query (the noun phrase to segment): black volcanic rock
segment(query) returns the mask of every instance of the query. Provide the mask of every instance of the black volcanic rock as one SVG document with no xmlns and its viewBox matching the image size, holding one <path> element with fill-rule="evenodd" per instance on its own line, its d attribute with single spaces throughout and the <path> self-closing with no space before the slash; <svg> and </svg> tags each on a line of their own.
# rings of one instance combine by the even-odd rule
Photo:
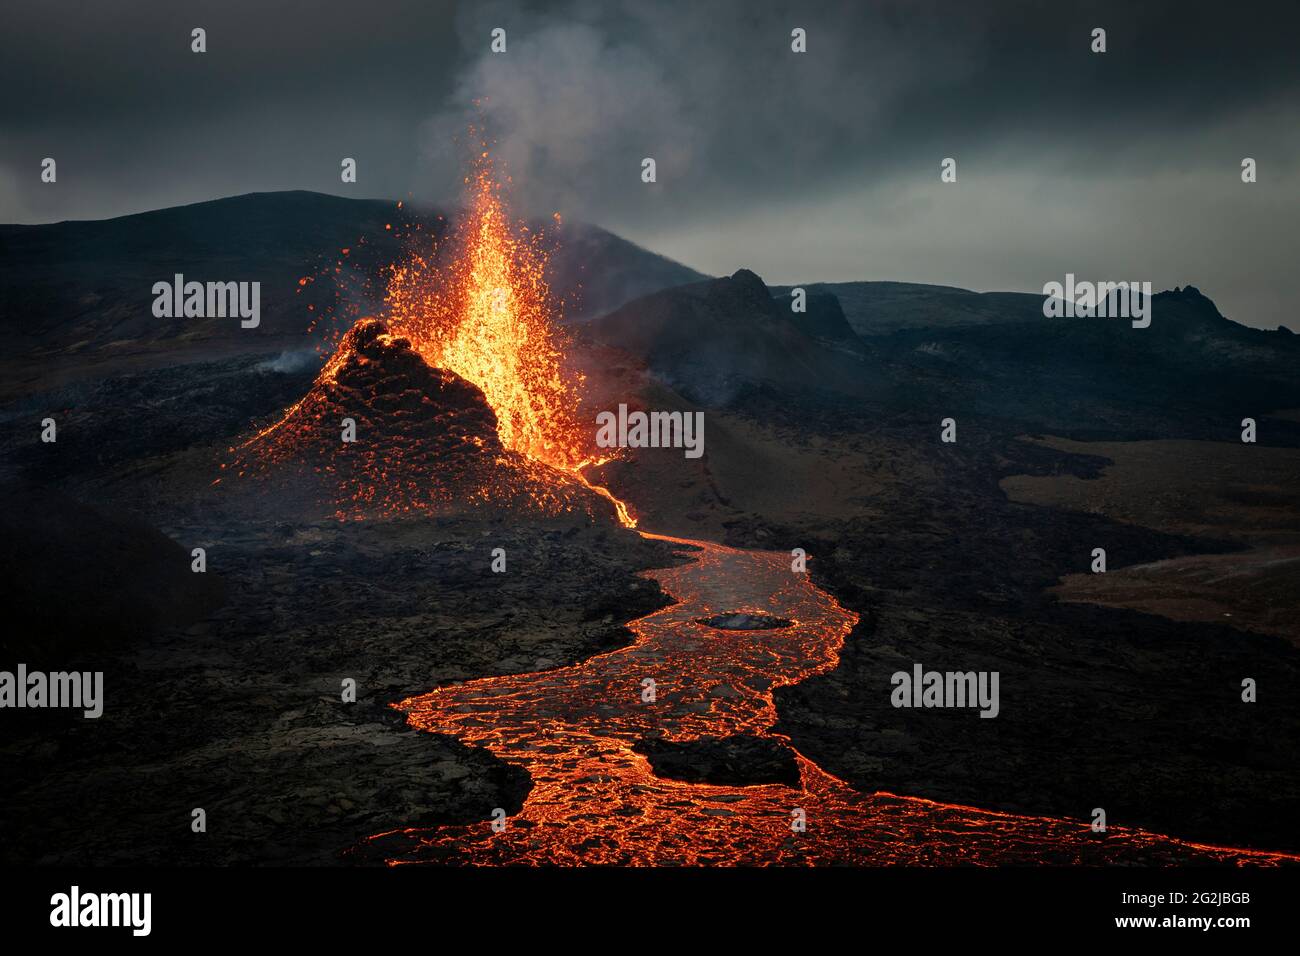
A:
<svg viewBox="0 0 1300 956">
<path fill-rule="evenodd" d="M 336 372 L 318 383 L 306 400 L 322 403 L 331 444 L 335 444 L 336 422 L 346 415 L 356 419 L 359 439 L 364 438 L 366 446 L 394 456 L 407 456 L 412 463 L 424 461 L 444 469 L 469 467 L 470 460 L 501 452 L 496 417 L 480 389 L 449 370 L 430 367 L 404 337 L 392 335 L 379 319 L 362 319 L 346 334 L 337 351 L 343 359 Z"/>
<path fill-rule="evenodd" d="M 775 312 L 775 306 L 770 293 L 760 277 L 751 270 L 742 268 L 727 278 L 700 283 L 704 299 L 715 308 L 746 309 L 758 314 L 770 314 Z"/>
<path fill-rule="evenodd" d="M 657 776 L 686 782 L 728 785 L 747 785 L 775 783 L 796 787 L 800 778 L 798 765 L 793 751 L 779 740 L 745 735 L 723 737 L 707 737 L 680 743 L 653 738 L 639 740 L 633 750 L 647 757 Z"/>
<path fill-rule="evenodd" d="M 1149 328 L 1133 328 L 1130 318 L 1046 317 L 1029 315 L 1013 310 L 1004 319 L 964 324 L 937 319 L 934 325 L 904 329 L 870 338 L 872 353 L 885 369 L 886 408 L 908 415 L 920 414 L 937 422 L 947 415 L 990 416 L 1029 432 L 1089 437 L 1164 438 L 1191 437 L 1240 441 L 1240 419 L 1300 405 L 1300 340 L 1288 334 L 1243 326 L 1223 316 L 1212 301 L 1192 286 L 1152 295 Z M 1269 425 L 1269 442 L 1290 444 L 1300 440 L 1300 429 L 1284 422 Z"/>
<path fill-rule="evenodd" d="M 397 210 L 393 202 L 349 199 L 302 191 L 251 194 L 103 220 L 31 225 L 0 225 L 0 252 L 10 268 L 0 289 L 0 317 L 23 325 L 17 354 L 30 351 L 74 365 L 147 354 L 163 348 L 171 362 L 177 352 L 215 345 L 245 351 L 311 343 L 309 305 L 320 315 L 335 305 L 334 283 L 313 282 L 301 287 L 298 280 L 339 264 L 346 278 L 374 275 L 401 256 L 400 234 L 416 226 L 436 237 L 446 225 L 431 211 Z M 241 329 L 238 318 L 156 317 L 151 313 L 153 283 L 172 280 L 177 272 L 190 281 L 260 281 L 260 325 Z"/>
<path fill-rule="evenodd" d="M 979 293 L 954 287 L 891 281 L 836 282 L 803 284 L 811 300 L 814 295 L 829 294 L 835 297 L 855 335 L 867 339 L 915 328 L 955 328 L 1014 322 L 1034 322 L 1042 319 L 1042 295 L 1002 292 Z M 779 286 L 772 289 L 774 296 L 788 297 L 792 286 Z"/>
<path fill-rule="evenodd" d="M 839 299 L 831 293 L 808 291 L 805 301 L 806 312 L 801 313 L 791 312 L 793 320 L 812 336 L 830 343 L 845 345 L 856 350 L 862 351 L 862 343 L 848 322 Z M 773 296 L 778 308 L 785 311 L 792 310 L 793 294 Z"/>
<path fill-rule="evenodd" d="M 760 278 L 744 268 L 729 277 L 667 289 L 636 300 L 589 324 L 590 335 L 596 342 L 629 352 L 689 399 L 707 406 L 724 405 L 747 385 L 771 385 L 792 391 L 833 391 L 860 396 L 871 379 L 863 353 L 829 345 L 828 338 L 846 341 L 829 304 L 820 302 L 812 319 L 773 299 Z"/>
<path fill-rule="evenodd" d="M 0 330 L 7 336 L 0 396 L 21 394 L 129 360 L 141 368 L 212 357 L 216 347 L 224 354 L 313 347 L 318 340 L 312 330 L 326 329 L 341 297 L 378 310 L 388 266 L 404 258 L 410 236 L 434 240 L 444 235 L 455 213 L 419 204 L 337 197 L 304 190 L 248 194 L 108 219 L 32 225 L 0 225 L 0 259 L 7 269 L 0 285 Z M 593 226 L 567 224 L 557 229 L 546 275 L 554 292 L 579 318 L 602 313 L 653 290 L 703 278 L 700 273 Z M 171 280 L 179 272 L 189 281 L 260 281 L 260 325 L 247 330 L 231 318 L 154 317 L 152 284 Z M 531 226 L 551 231 L 550 221 Z"/>
<path fill-rule="evenodd" d="M 236 472 L 251 471 L 261 476 L 311 473 L 333 499 L 339 516 L 383 516 L 429 508 L 455 508 L 489 500 L 500 508 L 583 513 L 586 518 L 613 513 L 605 501 L 568 477 L 501 446 L 496 416 L 480 389 L 449 370 L 429 366 L 406 338 L 391 334 L 383 322 L 370 318 L 359 320 L 344 337 L 305 397 L 243 447 Z M 355 423 L 355 440 L 343 441 L 344 421 Z"/>
<path fill-rule="evenodd" d="M 222 603 L 226 594 L 217 575 L 192 572 L 190 552 L 136 516 L 100 509 L 73 499 L 53 489 L 25 483 L 0 484 L 0 576 L 5 588 L 6 626 L 0 640 L 0 655 L 11 661 L 33 655 L 48 661 L 57 655 L 134 645 L 142 638 L 203 617 Z"/>
<path fill-rule="evenodd" d="M 393 512 L 465 496 L 466 489 L 484 486 L 506 457 L 496 432 L 496 417 L 479 389 L 450 371 L 430 367 L 405 338 L 391 335 L 381 321 L 363 318 L 349 330 L 307 394 L 278 421 L 259 434 L 242 453 L 239 469 L 265 474 L 288 467 L 314 471 L 332 489 L 340 510 Z M 344 422 L 355 423 L 354 441 L 343 441 Z"/>
</svg>

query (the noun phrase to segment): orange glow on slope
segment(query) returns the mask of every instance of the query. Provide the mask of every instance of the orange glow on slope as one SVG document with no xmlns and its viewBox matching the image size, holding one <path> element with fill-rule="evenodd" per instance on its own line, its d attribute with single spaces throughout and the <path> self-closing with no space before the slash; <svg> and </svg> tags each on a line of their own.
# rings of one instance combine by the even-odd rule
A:
<svg viewBox="0 0 1300 956">
<path fill-rule="evenodd" d="M 583 377 L 564 368 L 562 333 L 555 320 L 560 310 L 545 280 L 547 257 L 541 236 L 509 220 L 487 151 L 482 152 L 467 183 L 470 205 L 435 260 L 433 250 L 412 252 L 404 262 L 392 266 L 385 294 L 386 338 L 406 342 L 432 369 L 445 369 L 479 388 L 496 417 L 496 431 L 502 448 L 520 458 L 497 460 L 497 475 L 478 490 L 477 499 L 526 498 L 530 504 L 549 512 L 574 507 L 583 487 L 609 502 L 622 526 L 633 528 L 637 523 L 626 504 L 587 478 L 583 471 L 613 459 L 594 455 L 594 429 L 579 422 Z M 339 371 L 356 360 L 352 334 L 369 320 L 361 316 L 337 345 L 308 395 L 241 445 L 260 457 L 263 464 L 301 458 L 304 434 L 324 434 L 332 426 L 323 410 L 334 412 L 333 393 Z M 388 515 L 436 505 L 447 497 L 403 474 L 403 460 L 365 461 L 363 476 L 340 489 L 339 516 Z M 330 449 L 316 471 L 329 475 L 337 472 L 329 459 L 347 452 Z M 257 466 L 240 461 L 238 472 Z"/>
</svg>

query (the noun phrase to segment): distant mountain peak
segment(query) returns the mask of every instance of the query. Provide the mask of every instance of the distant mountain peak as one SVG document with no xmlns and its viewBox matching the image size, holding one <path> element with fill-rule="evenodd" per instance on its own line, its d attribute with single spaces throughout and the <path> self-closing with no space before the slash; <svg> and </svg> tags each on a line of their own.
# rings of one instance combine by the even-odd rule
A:
<svg viewBox="0 0 1300 956">
<path fill-rule="evenodd" d="M 1158 323 L 1163 317 L 1184 322 L 1189 319 L 1212 323 L 1230 323 L 1231 321 L 1222 315 L 1213 301 L 1194 286 L 1189 285 L 1155 293 L 1152 297 L 1152 310 L 1153 321 Z"/>
<path fill-rule="evenodd" d="M 744 268 L 739 268 L 728 278 L 732 281 L 753 287 L 761 287 L 765 293 L 768 287 L 759 276 L 751 270 Z"/>
<path fill-rule="evenodd" d="M 770 292 L 761 278 L 748 269 L 740 269 L 728 277 L 715 280 L 707 280 L 701 284 L 707 299 L 715 308 L 726 308 L 750 314 L 774 315 L 775 309 Z"/>
</svg>

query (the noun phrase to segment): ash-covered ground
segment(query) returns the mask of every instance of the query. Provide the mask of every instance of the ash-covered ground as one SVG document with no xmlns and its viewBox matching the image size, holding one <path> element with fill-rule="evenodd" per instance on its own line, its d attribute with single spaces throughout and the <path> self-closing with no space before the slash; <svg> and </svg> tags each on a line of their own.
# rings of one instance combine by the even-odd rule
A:
<svg viewBox="0 0 1300 956">
<path fill-rule="evenodd" d="M 704 412 L 704 457 L 669 448 L 636 450 L 592 475 L 633 507 L 644 529 L 782 552 L 805 548 L 814 580 L 861 617 L 832 671 L 776 693 L 778 727 L 800 752 L 857 788 L 1086 821 L 1099 806 L 1111 823 L 1204 842 L 1300 852 L 1294 821 L 1300 811 L 1300 526 L 1300 338 L 1237 325 L 1192 287 L 1157 294 L 1149 330 L 1104 320 L 1044 320 L 1040 297 L 887 283 L 811 286 L 805 314 L 751 273 L 638 295 L 696 275 L 594 232 L 580 263 L 601 295 L 570 360 L 587 372 L 591 406 Z M 624 624 L 666 601 L 640 571 L 673 563 L 669 550 L 617 526 L 607 501 L 579 492 L 559 515 L 466 503 L 378 521 L 339 521 L 316 472 L 276 484 L 231 475 L 232 448 L 310 393 L 317 368 L 300 309 L 326 300 L 322 283 L 293 298 L 307 251 L 287 244 L 323 213 L 300 195 L 250 197 L 102 223 L 9 228 L 0 234 L 18 271 L 4 300 L 15 309 L 14 352 L 0 362 L 0 571 L 13 621 L 0 638 L 0 667 L 104 670 L 105 715 L 7 710 L 0 754 L 0 828 L 5 862 L 342 863 L 362 838 L 403 826 L 483 821 L 518 808 L 530 781 L 485 752 L 407 729 L 390 704 L 448 681 L 563 666 L 629 640 Z M 188 236 L 207 236 L 218 213 L 273 301 L 257 334 L 143 321 L 149 277 L 198 269 L 203 247 L 176 246 L 156 220 L 193 220 Z M 657 773 L 680 780 L 789 780 L 789 755 L 741 739 L 690 746 L 643 745 Z M 1000 713 L 892 707 L 891 674 L 923 668 L 1001 673 Z M 366 230 L 354 210 L 331 200 L 323 252 Z M 397 408 L 418 408 L 426 385 L 405 381 Z M 58 421 L 58 443 L 39 441 L 44 418 Z M 1107 573 L 1089 571 L 1096 547 L 1107 549 Z M 207 833 L 191 832 L 191 810 L 206 810 Z M 194 547 L 206 549 L 207 572 L 190 571 Z M 492 573 L 493 548 L 504 548 L 508 572 Z M 346 678 L 357 681 L 357 703 L 340 699 Z M 1258 700 L 1242 702 L 1243 679 L 1257 682 Z M 1255 421 L 1257 442 L 1242 442 L 1244 418 Z M 956 442 L 942 442 L 943 420 L 954 421 Z"/>
<path fill-rule="evenodd" d="M 287 374 L 263 355 L 127 375 L 38 395 L 7 411 L 0 569 L 19 612 L 3 640 L 5 658 L 39 670 L 104 670 L 104 716 L 89 721 L 69 711 L 7 711 L 0 806 L 6 863 L 338 863 L 361 838 L 404 826 L 489 821 L 494 809 L 517 810 L 529 785 L 526 774 L 448 738 L 411 731 L 390 704 L 447 682 L 562 666 L 627 642 L 624 622 L 662 605 L 665 597 L 636 571 L 673 563 L 666 550 L 618 527 L 610 516 L 525 514 L 489 507 L 379 521 L 339 521 L 310 486 L 296 496 L 251 477 L 212 484 L 242 428 L 280 412 L 310 388 L 314 368 Z M 54 410 L 61 425 L 57 443 L 35 441 L 41 408 Z M 193 547 L 206 549 L 207 572 L 191 571 Z M 190 831 L 194 808 L 206 811 L 207 833 Z M 495 548 L 505 549 L 506 573 L 491 571 Z M 356 703 L 343 703 L 343 680 L 356 681 Z"/>
</svg>

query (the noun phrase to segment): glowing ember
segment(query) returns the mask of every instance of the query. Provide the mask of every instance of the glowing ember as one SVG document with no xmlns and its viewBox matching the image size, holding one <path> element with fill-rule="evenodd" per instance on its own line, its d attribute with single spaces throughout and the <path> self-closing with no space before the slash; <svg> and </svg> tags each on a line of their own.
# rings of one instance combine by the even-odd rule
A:
<svg viewBox="0 0 1300 956">
<path fill-rule="evenodd" d="M 594 433 L 577 419 L 583 377 L 564 368 L 561 333 L 553 319 L 559 312 L 545 279 L 547 256 L 539 235 L 509 221 L 487 152 L 483 152 L 466 183 L 470 190 L 470 206 L 435 262 L 432 252 L 414 251 L 406 262 L 393 266 L 385 297 L 387 335 L 408 344 L 431 369 L 445 370 L 478 387 L 495 415 L 497 435 L 503 448 L 525 460 L 514 465 L 524 483 L 551 487 L 525 491 L 533 503 L 549 510 L 572 505 L 574 482 L 608 500 L 624 527 L 636 526 L 626 505 L 585 477 L 583 469 L 609 461 L 592 453 Z M 294 440 L 280 436 L 286 423 L 327 425 L 326 416 L 311 413 L 319 401 L 309 397 L 288 410 L 281 420 L 258 433 L 246 446 L 261 446 L 264 459 L 283 459 Z M 333 389 L 339 370 L 355 360 L 356 336 L 345 335 L 319 375 L 314 392 Z M 354 488 L 347 494 L 352 501 L 384 500 L 384 513 L 422 506 L 432 498 L 421 493 L 395 503 L 390 489 L 375 489 L 369 494 Z M 367 470 L 372 481 L 389 483 L 404 470 L 400 456 Z M 520 483 L 504 476 L 491 484 L 518 491 Z M 495 490 L 484 487 L 482 498 L 497 498 Z M 509 469 L 508 458 L 497 461 Z"/>
<path fill-rule="evenodd" d="M 472 206 L 452 241 L 459 247 L 440 265 L 417 256 L 405 265 L 394 267 L 386 298 L 392 328 L 408 338 L 431 366 L 448 369 L 480 387 L 497 416 L 499 435 L 503 446 L 567 474 L 612 503 L 623 525 L 634 528 L 635 522 L 625 504 L 586 479 L 581 469 L 608 461 L 591 454 L 592 434 L 576 418 L 583 378 L 564 369 L 559 331 L 552 320 L 558 310 L 545 279 L 547 256 L 539 236 L 523 226 L 511 229 L 487 152 L 483 152 L 470 179 Z"/>
<path fill-rule="evenodd" d="M 500 438 L 506 447 L 561 470 L 571 471 L 584 461 L 587 439 L 574 417 L 581 379 L 564 375 L 552 317 L 556 311 L 544 277 L 546 258 L 537 236 L 511 231 L 490 166 L 483 158 L 472 181 L 473 206 L 452 240 L 460 247 L 437 266 L 420 257 L 405 265 L 394 267 L 386 298 L 391 329 L 408 338 L 431 366 L 448 369 L 479 387 L 496 413 Z"/>
</svg>

